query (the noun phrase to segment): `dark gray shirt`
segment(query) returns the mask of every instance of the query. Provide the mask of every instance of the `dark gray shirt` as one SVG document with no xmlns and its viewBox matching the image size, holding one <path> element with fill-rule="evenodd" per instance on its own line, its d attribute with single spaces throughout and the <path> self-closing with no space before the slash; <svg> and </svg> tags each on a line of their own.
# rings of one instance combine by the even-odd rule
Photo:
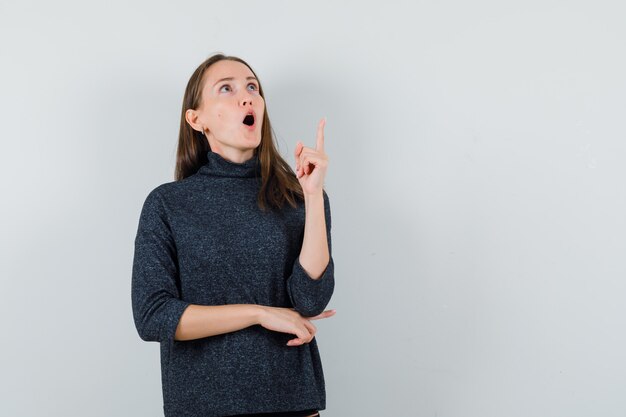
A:
<svg viewBox="0 0 626 417">
<path fill-rule="evenodd" d="M 300 346 L 286 346 L 296 335 L 268 330 L 257 324 L 238 331 L 187 341 L 175 341 L 174 336 L 181 315 L 188 305 L 254 304 L 278 307 L 293 307 L 306 318 L 324 312 L 334 291 L 334 267 L 331 248 L 331 219 L 328 195 L 323 192 L 330 261 L 321 277 L 314 281 L 298 262 L 304 234 L 305 210 L 303 202 L 293 209 L 288 203 L 279 211 L 261 211 L 256 202 L 260 186 L 260 167 L 258 155 L 242 163 L 234 163 L 209 150 L 208 161 L 197 173 L 182 180 L 161 184 L 149 193 L 142 207 L 136 238 L 132 274 L 132 307 L 134 320 L 139 336 L 145 341 L 160 342 L 164 416 L 203 417 L 316 409 L 325 410 L 325 382 L 316 339 Z"/>
</svg>

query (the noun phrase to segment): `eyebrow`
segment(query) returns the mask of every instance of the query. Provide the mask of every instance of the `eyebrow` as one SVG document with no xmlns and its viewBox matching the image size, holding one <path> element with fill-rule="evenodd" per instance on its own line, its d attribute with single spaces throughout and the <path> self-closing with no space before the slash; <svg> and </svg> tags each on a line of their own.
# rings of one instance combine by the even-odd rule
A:
<svg viewBox="0 0 626 417">
<path fill-rule="evenodd" d="M 234 77 L 227 77 L 219 80 L 214 84 L 214 86 L 223 81 L 229 81 L 234 80 Z M 247 80 L 254 80 L 258 82 L 258 81 L 255 77 L 251 76 L 250 76 L 245 79 Z"/>
</svg>

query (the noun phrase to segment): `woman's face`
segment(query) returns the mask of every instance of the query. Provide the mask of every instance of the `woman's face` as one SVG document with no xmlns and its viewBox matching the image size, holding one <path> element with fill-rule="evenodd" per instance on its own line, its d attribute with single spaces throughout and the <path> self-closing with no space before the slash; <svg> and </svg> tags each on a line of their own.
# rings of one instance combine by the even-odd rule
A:
<svg viewBox="0 0 626 417">
<path fill-rule="evenodd" d="M 259 85 L 251 70 L 245 65 L 237 61 L 223 60 L 212 65 L 204 75 L 205 80 L 202 92 L 202 101 L 200 106 L 191 117 L 193 127 L 200 130 L 204 129 L 212 151 L 228 156 L 231 160 L 246 159 L 252 155 L 253 151 L 261 143 L 262 124 L 264 113 L 265 103 L 259 92 Z M 254 113 L 254 123 L 250 126 L 243 123 L 248 113 Z"/>
</svg>

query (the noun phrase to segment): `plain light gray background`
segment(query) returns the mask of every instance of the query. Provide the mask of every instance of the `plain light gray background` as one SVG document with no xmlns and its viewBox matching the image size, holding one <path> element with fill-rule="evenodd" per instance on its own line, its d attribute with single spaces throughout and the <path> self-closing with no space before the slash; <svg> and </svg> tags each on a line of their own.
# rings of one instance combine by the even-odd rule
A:
<svg viewBox="0 0 626 417">
<path fill-rule="evenodd" d="M 208 56 L 218 51 L 243 57 L 259 74 L 281 152 L 291 162 L 297 140 L 314 145 L 317 121 L 327 115 L 326 148 L 330 161 L 326 184 L 333 212 L 333 247 L 337 285 L 329 308 L 337 308 L 337 316 L 316 322 L 327 387 L 327 416 L 431 416 L 435 417 L 618 416 L 626 415 L 626 292 L 625 239 L 626 75 L 624 7 L 620 1 L 479 1 L 291 2 L 283 1 L 189 2 L 0 2 L 0 174 L 2 182 L 0 413 L 4 416 L 162 416 L 162 404 L 158 344 L 140 341 L 131 318 L 130 285 L 134 240 L 141 206 L 149 190 L 172 179 L 182 97 L 189 75 Z"/>
</svg>

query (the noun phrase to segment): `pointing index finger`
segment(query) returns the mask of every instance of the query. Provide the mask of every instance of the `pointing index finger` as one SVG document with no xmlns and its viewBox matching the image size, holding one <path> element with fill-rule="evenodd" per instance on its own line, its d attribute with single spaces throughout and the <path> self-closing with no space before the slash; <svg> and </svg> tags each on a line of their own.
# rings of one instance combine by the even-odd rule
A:
<svg viewBox="0 0 626 417">
<path fill-rule="evenodd" d="M 325 118 L 321 119 L 318 125 L 316 149 L 318 151 L 324 151 L 324 129 L 326 121 L 326 117 L 323 117 Z"/>
</svg>

